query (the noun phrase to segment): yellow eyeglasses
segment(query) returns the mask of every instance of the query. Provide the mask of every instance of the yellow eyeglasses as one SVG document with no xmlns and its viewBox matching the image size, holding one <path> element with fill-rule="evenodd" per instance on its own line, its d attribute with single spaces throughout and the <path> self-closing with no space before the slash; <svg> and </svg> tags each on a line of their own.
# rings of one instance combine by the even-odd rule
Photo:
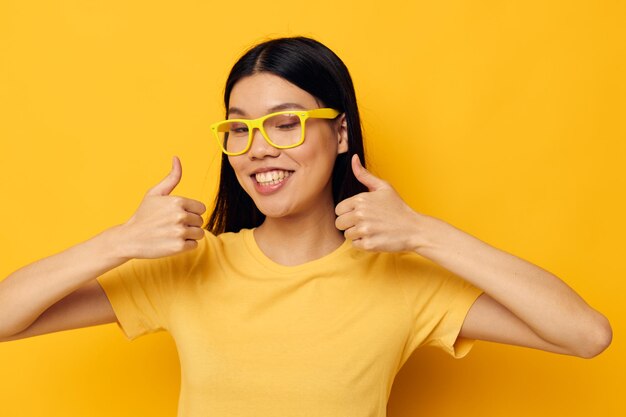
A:
<svg viewBox="0 0 626 417">
<path fill-rule="evenodd" d="M 268 143 L 274 147 L 281 149 L 293 148 L 303 144 L 305 135 L 305 121 L 310 118 L 333 119 L 339 115 L 340 111 L 330 108 L 320 108 L 306 111 L 298 110 L 291 110 L 275 112 L 256 119 L 229 119 L 212 124 L 210 128 L 224 153 L 231 156 L 241 155 L 247 152 L 251 146 L 254 128 L 257 128 Z"/>
</svg>

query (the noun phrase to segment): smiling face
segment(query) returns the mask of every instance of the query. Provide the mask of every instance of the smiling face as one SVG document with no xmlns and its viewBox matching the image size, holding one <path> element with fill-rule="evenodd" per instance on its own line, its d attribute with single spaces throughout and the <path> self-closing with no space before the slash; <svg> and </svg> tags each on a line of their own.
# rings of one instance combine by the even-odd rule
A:
<svg viewBox="0 0 626 417">
<path fill-rule="evenodd" d="M 242 187 L 251 197 L 259 210 L 268 218 L 280 218 L 306 215 L 319 210 L 334 209 L 331 184 L 332 171 L 337 155 L 347 151 L 347 134 L 344 114 L 334 120 L 318 119 L 307 119 L 304 143 L 297 147 L 289 149 L 277 149 L 270 145 L 258 130 L 254 131 L 252 143 L 247 153 L 237 156 L 229 156 L 228 159 Z M 312 95 L 280 77 L 266 72 L 262 72 L 240 79 L 231 90 L 228 113 L 230 118 L 254 119 L 276 111 L 293 109 L 298 110 L 308 110 L 323 107 Z"/>
</svg>

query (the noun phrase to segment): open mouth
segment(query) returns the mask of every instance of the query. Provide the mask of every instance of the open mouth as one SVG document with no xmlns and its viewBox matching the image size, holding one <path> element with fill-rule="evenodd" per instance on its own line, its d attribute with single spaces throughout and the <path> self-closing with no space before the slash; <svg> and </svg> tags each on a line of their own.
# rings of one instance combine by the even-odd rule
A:
<svg viewBox="0 0 626 417">
<path fill-rule="evenodd" d="M 259 185 L 264 186 L 268 186 L 280 184 L 292 175 L 295 171 L 281 170 L 272 170 L 270 171 L 261 172 L 251 175 L 251 176 Z"/>
</svg>

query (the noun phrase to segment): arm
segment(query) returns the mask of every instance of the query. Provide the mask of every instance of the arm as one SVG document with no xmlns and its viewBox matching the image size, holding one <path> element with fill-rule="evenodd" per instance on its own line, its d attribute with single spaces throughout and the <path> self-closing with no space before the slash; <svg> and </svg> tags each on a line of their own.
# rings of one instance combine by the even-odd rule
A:
<svg viewBox="0 0 626 417">
<path fill-rule="evenodd" d="M 86 327 L 116 322 L 117 318 L 109 300 L 97 280 L 92 280 L 54 304 L 40 315 L 33 323 L 22 331 L 9 336 L 0 336 L 0 342 L 16 340 L 61 331 Z"/>
<path fill-rule="evenodd" d="M 441 265 L 484 291 L 470 310 L 461 331 L 461 336 L 524 346 L 584 357 L 591 357 L 600 353 L 610 344 L 612 333 L 607 319 L 591 307 L 558 277 L 526 261 L 491 246 L 441 220 L 417 213 L 407 206 L 389 184 L 371 174 L 354 157 L 352 166 L 356 176 L 370 191 L 343 201 L 336 208 L 337 226 L 354 245 L 366 250 L 385 251 L 413 251 Z"/>
<path fill-rule="evenodd" d="M 107 271 L 127 261 L 117 250 L 118 229 L 112 228 L 107 230 L 88 240 L 59 253 L 28 265 L 12 273 L 0 283 L 0 336 L 5 337 L 21 332 L 27 328 L 47 309 L 88 282 Z"/>
<path fill-rule="evenodd" d="M 485 291 L 487 296 L 481 296 L 469 311 L 460 336 L 533 347 L 584 357 L 592 357 L 603 351 L 611 342 L 611 329 L 607 319 L 591 307 L 574 291 L 555 275 L 529 262 L 491 246 L 468 234 L 438 219 L 418 214 L 413 225 L 417 253 L 430 259 Z"/>
<path fill-rule="evenodd" d="M 201 202 L 169 194 L 178 183 L 181 176 L 180 162 L 175 158 L 172 170 L 168 176 L 148 191 L 134 215 L 125 224 L 112 227 L 92 238 L 66 250 L 23 267 L 12 273 L 0 283 L 0 340 L 6 340 L 112 321 L 111 307 L 98 283 L 92 280 L 132 258 L 158 258 L 197 248 L 197 240 L 204 238 L 202 214 L 206 209 Z"/>
</svg>

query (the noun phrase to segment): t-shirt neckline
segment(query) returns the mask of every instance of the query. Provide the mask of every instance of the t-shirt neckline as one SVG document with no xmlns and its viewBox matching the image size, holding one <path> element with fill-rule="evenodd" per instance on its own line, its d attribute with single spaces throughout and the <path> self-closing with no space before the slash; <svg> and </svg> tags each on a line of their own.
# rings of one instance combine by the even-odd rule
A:
<svg viewBox="0 0 626 417">
<path fill-rule="evenodd" d="M 351 242 L 346 239 L 341 245 L 331 252 L 319 258 L 298 265 L 290 266 L 277 263 L 268 257 L 259 247 L 254 237 L 254 229 L 241 229 L 246 247 L 254 258 L 265 267 L 275 272 L 289 274 L 304 270 L 308 270 L 326 264 L 331 263 L 337 258 L 341 256 L 352 247 Z"/>
</svg>

